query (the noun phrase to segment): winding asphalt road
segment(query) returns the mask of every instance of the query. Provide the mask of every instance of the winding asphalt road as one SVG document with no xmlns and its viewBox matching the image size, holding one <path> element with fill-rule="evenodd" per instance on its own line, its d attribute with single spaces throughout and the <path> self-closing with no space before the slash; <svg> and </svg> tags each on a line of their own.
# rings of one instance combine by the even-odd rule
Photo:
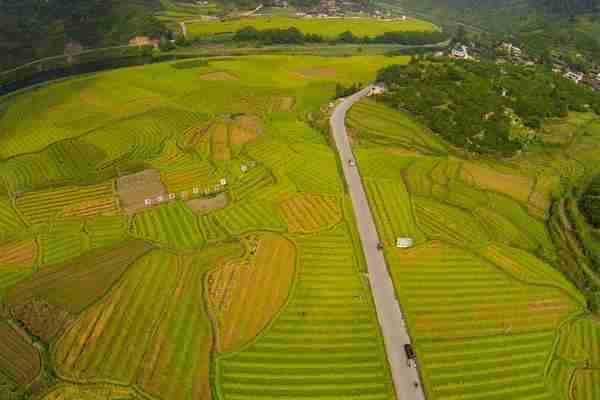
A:
<svg viewBox="0 0 600 400">
<path fill-rule="evenodd" d="M 395 295 L 394 287 L 382 251 L 378 250 L 377 246 L 380 241 L 357 166 L 350 166 L 349 160 L 354 158 L 347 134 L 345 124 L 346 113 L 352 105 L 366 95 L 371 87 L 369 87 L 343 100 L 335 109 L 330 119 L 333 134 L 337 149 L 342 161 L 343 172 L 348 186 L 358 227 L 363 250 L 367 264 L 369 280 L 374 299 L 377 315 L 382 331 L 385 347 L 395 389 L 398 400 L 424 400 L 425 398 L 417 369 L 408 367 L 404 349 L 404 345 L 411 341 L 405 324 L 400 306 Z M 418 382 L 418 387 L 414 387 L 414 382 Z"/>
</svg>

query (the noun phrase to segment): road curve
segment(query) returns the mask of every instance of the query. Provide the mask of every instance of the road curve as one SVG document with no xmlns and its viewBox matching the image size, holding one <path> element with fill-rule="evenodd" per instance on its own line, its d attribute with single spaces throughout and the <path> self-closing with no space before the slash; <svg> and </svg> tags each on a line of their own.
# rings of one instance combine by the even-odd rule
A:
<svg viewBox="0 0 600 400">
<path fill-rule="evenodd" d="M 404 351 L 404 344 L 411 342 L 403 317 L 401 309 L 396 297 L 392 280 L 386 265 L 383 253 L 377 249 L 379 239 L 374 220 L 370 210 L 358 168 L 358 163 L 354 167 L 349 164 L 349 160 L 354 158 L 347 134 L 345 124 L 346 113 L 352 105 L 366 95 L 371 87 L 369 87 L 343 100 L 334 110 L 330 120 L 333 135 L 338 152 L 342 162 L 343 171 L 351 198 L 354 212 L 367 265 L 369 280 L 374 299 L 378 320 L 381 327 L 386 352 L 391 371 L 392 378 L 398 400 L 425 400 L 424 394 L 417 369 L 407 366 L 408 361 Z M 414 387 L 414 382 L 418 382 L 418 387 Z"/>
</svg>

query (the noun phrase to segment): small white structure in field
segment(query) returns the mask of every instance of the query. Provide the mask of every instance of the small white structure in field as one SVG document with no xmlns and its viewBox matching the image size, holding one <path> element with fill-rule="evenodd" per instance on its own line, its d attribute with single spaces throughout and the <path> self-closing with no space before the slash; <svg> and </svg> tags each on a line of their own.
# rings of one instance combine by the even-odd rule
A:
<svg viewBox="0 0 600 400">
<path fill-rule="evenodd" d="M 148 206 L 152 205 L 152 199 L 145 199 L 144 203 L 147 207 Z"/>
<path fill-rule="evenodd" d="M 248 171 L 248 166 L 244 165 L 241 165 L 240 169 L 242 170 L 240 171 L 244 173 Z"/>
<path fill-rule="evenodd" d="M 377 83 L 370 88 L 368 93 L 367 96 L 372 96 L 381 94 L 385 92 L 385 85 L 382 83 Z"/>
<path fill-rule="evenodd" d="M 413 247 L 414 243 L 413 239 L 411 238 L 405 237 L 401 237 L 396 239 L 396 247 L 399 248 L 404 248 L 404 249 Z"/>
<path fill-rule="evenodd" d="M 407 19 L 406 15 L 402 15 L 401 18 L 402 21 L 406 21 Z"/>
<path fill-rule="evenodd" d="M 226 186 L 227 184 L 227 180 L 224 178 L 223 177 L 220 181 L 220 185 L 222 186 Z"/>
<path fill-rule="evenodd" d="M 156 199 L 158 203 L 160 203 L 164 201 L 164 197 L 162 196 L 158 196 Z"/>
<path fill-rule="evenodd" d="M 171 200 L 175 200 L 176 198 L 176 194 L 172 193 L 169 193 L 168 197 L 170 201 Z"/>
<path fill-rule="evenodd" d="M 196 195 L 200 193 L 200 189 L 198 187 L 194 187 L 192 190 L 192 192 L 195 196 Z"/>
</svg>

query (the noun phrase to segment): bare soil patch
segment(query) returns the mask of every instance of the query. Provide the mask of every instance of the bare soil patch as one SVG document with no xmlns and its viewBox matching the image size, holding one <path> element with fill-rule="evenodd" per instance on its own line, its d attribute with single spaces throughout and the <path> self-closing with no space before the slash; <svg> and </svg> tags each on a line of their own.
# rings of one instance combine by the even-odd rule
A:
<svg viewBox="0 0 600 400">
<path fill-rule="evenodd" d="M 200 76 L 201 81 L 202 80 L 209 81 L 236 81 L 240 78 L 236 76 L 231 73 L 222 71 L 217 71 L 219 72 L 211 72 Z"/>
<path fill-rule="evenodd" d="M 197 214 L 202 215 L 207 213 L 213 210 L 220 209 L 226 207 L 229 201 L 228 197 L 226 193 L 222 193 L 214 197 L 202 199 L 197 199 L 191 200 L 186 203 L 189 208 Z"/>
<path fill-rule="evenodd" d="M 300 74 L 306 77 L 332 77 L 336 75 L 337 73 L 335 69 L 331 68 L 321 68 L 315 67 L 317 68 L 313 68 L 305 69 L 300 71 Z"/>
<path fill-rule="evenodd" d="M 150 198 L 155 198 L 158 196 L 162 196 L 166 197 L 167 191 L 161 180 L 159 171 L 150 169 L 134 174 L 128 175 L 118 178 L 117 183 L 117 191 L 120 201 L 121 207 L 126 214 L 133 214 L 146 208 L 145 199 Z"/>
</svg>

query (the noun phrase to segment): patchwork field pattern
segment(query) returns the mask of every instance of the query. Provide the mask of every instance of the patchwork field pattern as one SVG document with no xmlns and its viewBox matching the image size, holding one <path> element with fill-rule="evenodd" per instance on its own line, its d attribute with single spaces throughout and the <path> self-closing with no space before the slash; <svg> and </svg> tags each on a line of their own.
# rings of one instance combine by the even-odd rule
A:
<svg viewBox="0 0 600 400">
<path fill-rule="evenodd" d="M 546 184 L 557 171 L 549 168 L 547 163 L 557 158 L 525 154 L 518 159 L 498 161 L 477 160 L 445 145 L 403 113 L 368 100 L 354 106 L 349 115 L 358 162 L 380 235 L 388 243 L 403 232 L 415 239 L 416 247 L 406 250 L 386 248 L 386 256 L 416 349 L 427 395 L 430 400 L 478 399 L 550 399 L 573 400 L 593 398 L 595 394 L 592 384 L 599 352 L 598 331 L 590 319 L 569 320 L 584 313 L 586 299 L 555 267 L 557 255 L 545 223 L 552 185 Z M 405 190 L 392 195 L 394 185 Z"/>
<path fill-rule="evenodd" d="M 112 181 L 107 183 L 85 187 L 67 187 L 45 191 L 35 192 L 30 193 L 17 197 L 16 202 L 17 210 L 21 213 L 28 224 L 36 224 L 50 222 L 55 219 L 69 217 L 82 217 L 96 215 L 114 215 L 118 210 L 118 203 L 115 195 L 114 184 Z"/>
<path fill-rule="evenodd" d="M 336 85 L 370 81 L 380 66 L 407 61 L 406 57 L 365 56 L 346 58 L 280 55 L 189 61 L 191 68 L 174 68 L 179 62 L 118 69 L 42 85 L 1 100 L 6 110 L 0 118 L 0 324 L 18 324 L 24 343 L 38 342 L 44 366 L 31 386 L 14 380 L 25 371 L 16 353 L 3 361 L 19 367 L 18 376 L 0 367 L 0 399 L 6 389 L 38 399 L 185 399 L 236 398 L 231 388 L 240 388 L 243 397 L 262 398 L 261 388 L 274 381 L 267 398 L 277 397 L 288 388 L 299 397 L 390 399 L 393 393 L 369 293 L 360 271 L 356 238 L 346 226 L 349 217 L 338 160 L 325 132 L 314 127 L 326 121 L 321 109 L 334 95 Z M 245 371 L 221 374 L 220 369 L 239 356 Z"/>
<path fill-rule="evenodd" d="M 249 253 L 246 258 L 232 261 L 218 268 L 207 275 L 208 304 L 212 315 L 216 321 L 218 337 L 217 350 L 221 352 L 231 351 L 246 343 L 262 331 L 283 306 L 288 297 L 294 276 L 295 258 L 295 248 L 291 242 L 276 234 L 249 235 L 245 240 Z"/>
<path fill-rule="evenodd" d="M 37 243 L 33 240 L 27 240 L 25 241 L 13 242 L 0 246 L 0 265 L 6 265 L 8 264 L 24 266 L 32 266 L 37 258 Z"/>
<path fill-rule="evenodd" d="M 331 196 L 324 196 L 316 194 L 305 193 L 293 197 L 281 203 L 280 208 L 281 213 L 288 226 L 290 232 L 299 233 L 308 233 L 313 232 L 336 225 L 342 218 L 342 214 L 338 198 Z"/>
<path fill-rule="evenodd" d="M 350 397 L 354 399 L 393 399 L 393 391 L 386 366 L 386 362 L 368 289 L 358 269 L 349 234 L 344 226 L 340 225 L 332 230 L 311 235 L 294 237 L 298 250 L 298 278 L 289 304 L 266 333 L 251 345 L 234 354 L 221 357 L 217 360 L 219 389 L 225 399 L 275 399 L 290 395 L 295 399 L 336 399 Z"/>
<path fill-rule="evenodd" d="M 194 213 L 181 202 L 177 201 L 158 208 L 152 208 L 136 215 L 133 220 L 133 236 L 159 243 L 164 244 L 176 249 L 187 248 L 199 248 L 204 244 L 205 240 L 200 230 Z"/>
<path fill-rule="evenodd" d="M 408 323 L 414 336 L 420 361 L 425 373 L 427 391 L 433 399 L 451 399 L 457 393 L 466 398 L 494 398 L 510 388 L 510 399 L 524 399 L 534 393 L 547 393 L 544 398 L 552 399 L 552 394 L 544 389 L 544 366 L 550 355 L 558 324 L 571 313 L 578 310 L 581 305 L 559 289 L 527 285 L 500 271 L 493 265 L 468 252 L 440 242 L 431 242 L 407 251 L 390 250 L 388 258 L 400 298 L 408 316 Z"/>
</svg>

